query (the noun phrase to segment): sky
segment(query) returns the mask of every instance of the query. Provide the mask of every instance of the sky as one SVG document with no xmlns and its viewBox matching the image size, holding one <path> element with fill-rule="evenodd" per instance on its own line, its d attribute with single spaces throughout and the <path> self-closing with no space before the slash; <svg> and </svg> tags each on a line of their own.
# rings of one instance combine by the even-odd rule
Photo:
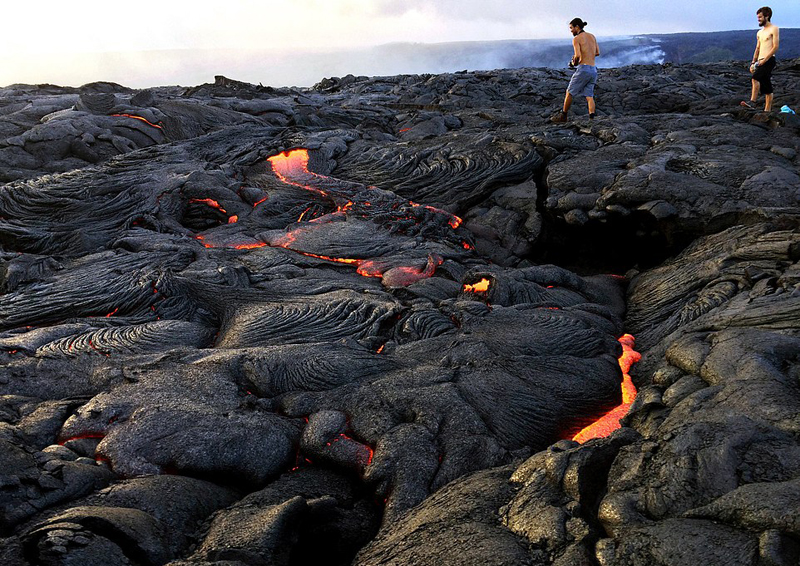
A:
<svg viewBox="0 0 800 566">
<path fill-rule="evenodd" d="M 0 36 L 0 86 L 16 83 L 50 83 L 73 86 L 99 80 L 110 80 L 134 87 L 174 84 L 192 85 L 212 81 L 215 73 L 246 80 L 241 73 L 277 80 L 291 80 L 293 71 L 313 64 L 315 56 L 342 53 L 383 44 L 401 42 L 425 43 L 568 37 L 567 22 L 577 16 L 588 22 L 587 30 L 601 37 L 655 33 L 756 29 L 755 10 L 762 5 L 740 0 L 672 0 L 659 2 L 610 0 L 430 0 L 228 0 L 213 3 L 194 0 L 140 0 L 128 3 L 111 3 L 106 0 L 36 0 L 3 6 L 4 31 Z M 800 0 L 772 0 L 773 20 L 779 26 L 800 27 Z"/>
</svg>

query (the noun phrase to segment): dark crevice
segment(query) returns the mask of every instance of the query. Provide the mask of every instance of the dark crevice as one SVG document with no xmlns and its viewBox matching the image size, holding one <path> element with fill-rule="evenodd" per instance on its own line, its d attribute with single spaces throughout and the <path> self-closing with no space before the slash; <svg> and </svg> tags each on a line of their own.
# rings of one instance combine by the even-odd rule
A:
<svg viewBox="0 0 800 566">
<path fill-rule="evenodd" d="M 678 253 L 691 242 L 691 238 L 676 240 L 659 228 L 649 215 L 633 215 L 610 222 L 590 221 L 581 226 L 569 226 L 562 220 L 546 216 L 542 234 L 529 257 L 525 258 L 536 264 L 554 264 L 581 275 L 604 274 L 624 275 L 631 270 L 645 270 L 656 266 Z"/>
<path fill-rule="evenodd" d="M 623 275 L 632 270 L 645 270 L 656 266 L 685 249 L 698 236 L 694 233 L 674 233 L 667 224 L 659 222 L 648 213 L 634 212 L 627 216 L 616 216 L 605 221 L 591 220 L 580 226 L 568 224 L 565 220 L 546 208 L 546 201 L 549 195 L 549 188 L 547 184 L 547 167 L 564 155 L 549 147 L 541 146 L 536 150 L 545 161 L 532 177 L 537 187 L 537 209 L 542 216 L 543 226 L 530 254 L 522 258 L 536 264 L 554 264 L 583 276 L 597 274 L 612 274 Z"/>
</svg>

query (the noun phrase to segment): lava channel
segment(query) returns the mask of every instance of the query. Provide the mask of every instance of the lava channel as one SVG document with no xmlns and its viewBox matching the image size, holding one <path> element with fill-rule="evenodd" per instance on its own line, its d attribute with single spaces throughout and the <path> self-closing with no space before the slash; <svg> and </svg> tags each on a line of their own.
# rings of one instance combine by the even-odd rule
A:
<svg viewBox="0 0 800 566">
<path fill-rule="evenodd" d="M 627 413 L 636 398 L 637 391 L 629 374 L 630 368 L 641 359 L 641 354 L 634 350 L 635 340 L 629 333 L 618 339 L 623 348 L 623 352 L 619 359 L 619 364 L 623 374 L 622 391 L 622 404 L 608 412 L 599 419 L 579 432 L 572 440 L 582 443 L 592 439 L 606 437 L 621 427 L 620 421 Z"/>
<path fill-rule="evenodd" d="M 299 254 L 332 262 L 355 265 L 359 274 L 368 277 L 380 277 L 383 283 L 391 287 L 407 286 L 422 279 L 432 277 L 437 267 L 443 263 L 443 259 L 433 254 L 429 255 L 426 265 L 421 268 L 410 266 L 398 266 L 385 269 L 381 261 L 365 259 L 340 258 L 306 252 L 293 246 L 296 240 L 295 235 L 291 232 L 269 245 L 285 248 Z M 334 182 L 332 178 L 312 172 L 308 169 L 309 157 L 308 150 L 300 148 L 287 151 L 268 158 L 273 171 L 282 182 L 314 192 L 332 200 L 337 206 L 337 213 L 347 212 L 355 206 L 353 202 L 341 194 L 334 194 L 322 188 Z M 434 207 L 424 206 L 425 209 L 435 213 L 445 215 L 451 228 L 457 229 L 462 222 L 461 218 Z M 303 222 L 307 209 L 297 222 Z M 413 202 L 408 202 L 413 207 L 423 206 Z M 350 183 L 335 181 L 346 185 L 361 186 Z M 368 208 L 371 204 L 367 202 L 363 205 Z M 347 204 L 336 203 L 339 199 Z M 308 222 L 313 222 L 320 219 L 313 219 Z"/>
<path fill-rule="evenodd" d="M 155 124 L 142 117 L 134 115 L 128 114 L 113 114 L 110 116 L 117 117 L 124 117 L 138 120 L 143 122 L 150 126 L 158 129 L 163 130 L 163 128 L 161 125 Z"/>
<path fill-rule="evenodd" d="M 332 182 L 332 178 L 314 173 L 308 169 L 309 154 L 307 149 L 297 148 L 268 158 L 274 172 L 282 182 L 305 189 L 335 200 L 334 197 L 339 195 L 333 195 L 320 187 Z M 445 215 L 451 228 L 456 229 L 462 224 L 462 219 L 446 211 L 434 207 L 421 205 L 410 200 L 409 205 L 413 207 L 422 207 L 434 213 Z M 337 211 L 345 211 L 354 205 L 347 199 L 343 199 L 347 204 L 337 204 Z M 337 180 L 338 183 L 350 184 L 354 186 L 360 186 L 355 184 Z"/>
<path fill-rule="evenodd" d="M 313 173 L 308 168 L 309 156 L 307 149 L 294 149 L 268 158 L 274 172 L 279 179 L 284 183 L 303 188 L 326 197 L 330 196 L 328 192 L 314 187 L 310 184 L 313 181 L 324 181 L 329 179 L 327 177 Z"/>
</svg>

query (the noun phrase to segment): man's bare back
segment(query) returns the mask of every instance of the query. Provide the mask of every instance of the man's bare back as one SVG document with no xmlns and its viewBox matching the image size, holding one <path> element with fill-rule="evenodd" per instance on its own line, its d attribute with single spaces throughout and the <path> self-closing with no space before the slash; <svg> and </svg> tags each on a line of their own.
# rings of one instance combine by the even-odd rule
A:
<svg viewBox="0 0 800 566">
<path fill-rule="evenodd" d="M 569 66 L 578 66 L 570 81 L 566 94 L 562 111 L 550 119 L 555 123 L 563 123 L 567 121 L 567 115 L 575 96 L 581 96 L 586 98 L 589 112 L 589 120 L 594 119 L 596 108 L 594 97 L 594 89 L 597 79 L 597 70 L 595 64 L 595 58 L 600 55 L 598 45 L 595 36 L 584 31 L 584 27 L 588 24 L 580 18 L 574 18 L 569 24 L 569 29 L 573 36 L 573 43 L 574 53 Z"/>
<path fill-rule="evenodd" d="M 584 31 L 582 31 L 573 38 L 574 53 L 575 53 L 573 61 L 577 64 L 582 64 L 595 66 L 595 59 L 599 54 L 599 49 L 598 44 L 594 35 Z"/>
</svg>

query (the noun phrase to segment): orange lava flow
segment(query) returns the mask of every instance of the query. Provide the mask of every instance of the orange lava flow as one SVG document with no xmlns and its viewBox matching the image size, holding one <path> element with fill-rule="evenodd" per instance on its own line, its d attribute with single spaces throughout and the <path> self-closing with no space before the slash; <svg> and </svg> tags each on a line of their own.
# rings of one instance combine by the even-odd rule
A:
<svg viewBox="0 0 800 566">
<path fill-rule="evenodd" d="M 328 193 L 324 191 L 296 181 L 304 177 L 321 177 L 309 171 L 308 167 L 309 157 L 308 150 L 304 149 L 294 149 L 268 158 L 273 170 L 280 180 L 285 183 L 303 188 L 327 197 Z"/>
<path fill-rule="evenodd" d="M 216 209 L 225 214 L 227 214 L 226 210 L 216 201 L 212 199 L 190 199 L 189 203 L 200 203 L 205 204 L 211 207 Z"/>
<path fill-rule="evenodd" d="M 238 244 L 233 246 L 234 249 L 243 250 L 252 249 L 256 249 L 266 247 L 268 244 L 260 242 L 256 243 Z M 206 247 L 211 247 L 210 245 Z"/>
<path fill-rule="evenodd" d="M 310 174 L 308 169 L 309 155 L 307 149 L 294 149 L 269 157 L 268 160 L 272 166 L 273 170 L 280 179 L 288 183 L 288 175 L 295 175 L 299 172 Z"/>
<path fill-rule="evenodd" d="M 573 439 L 580 443 L 596 438 L 604 438 L 620 427 L 620 419 L 626 415 L 637 395 L 637 391 L 629 374 L 630 368 L 641 359 L 641 354 L 634 350 L 635 340 L 633 336 L 627 334 L 618 339 L 623 347 L 623 353 L 619 359 L 619 364 L 623 374 L 622 393 L 622 404 L 608 412 L 594 423 L 580 431 Z"/>
<path fill-rule="evenodd" d="M 309 157 L 308 150 L 300 148 L 287 151 L 268 158 L 274 172 L 282 182 L 309 190 L 329 198 L 328 192 L 310 185 L 307 182 L 313 179 L 324 180 L 329 178 L 312 172 L 308 169 Z M 448 216 L 448 223 L 453 229 L 457 229 L 462 223 L 462 219 L 443 210 L 428 206 L 424 208 L 438 214 L 442 214 Z M 355 205 L 351 201 L 344 205 L 337 206 L 337 212 L 345 212 Z M 411 206 L 418 207 L 423 205 L 410 201 Z"/>
<path fill-rule="evenodd" d="M 432 277 L 435 272 L 437 267 L 443 263 L 443 259 L 439 256 L 429 255 L 426 264 L 423 268 L 419 268 L 411 266 L 400 266 L 389 269 L 383 276 L 383 282 L 395 286 L 408 286 L 418 281 Z"/>
<path fill-rule="evenodd" d="M 468 293 L 487 293 L 489 289 L 490 285 L 490 280 L 485 278 L 477 283 L 470 285 L 464 285 L 463 292 Z"/>
<path fill-rule="evenodd" d="M 378 278 L 382 277 L 386 266 L 373 260 L 365 260 L 358 266 L 357 273 L 362 276 Z"/>
<path fill-rule="evenodd" d="M 161 129 L 163 130 L 162 126 L 152 123 L 142 117 L 128 114 L 113 114 L 110 116 L 119 117 L 125 117 L 139 120 L 155 128 Z"/>
<path fill-rule="evenodd" d="M 441 214 L 448 217 L 448 223 L 453 230 L 457 229 L 461 225 L 463 221 L 461 218 L 441 209 L 434 207 L 425 205 L 423 208 L 437 214 Z M 413 201 L 409 201 L 409 204 L 414 207 L 423 206 Z"/>
<path fill-rule="evenodd" d="M 290 248 L 284 248 L 297 253 L 309 257 L 320 259 L 327 261 L 338 263 L 353 265 L 359 265 L 362 260 L 345 258 L 339 258 L 320 255 L 310 253 L 297 250 L 294 250 Z"/>
<path fill-rule="evenodd" d="M 211 249 L 221 247 L 230 248 L 240 250 L 258 249 L 259 248 L 267 247 L 267 243 L 256 241 L 223 245 L 221 246 L 207 241 L 206 236 L 202 234 L 199 234 L 194 237 L 206 248 Z"/>
<path fill-rule="evenodd" d="M 422 279 L 432 277 L 437 267 L 444 262 L 440 257 L 429 256 L 425 267 L 400 266 L 392 267 L 380 261 L 334 257 L 307 252 L 296 248 L 297 235 L 293 232 L 288 232 L 283 236 L 269 243 L 257 242 L 248 242 L 232 245 L 228 243 L 222 246 L 237 249 L 252 249 L 266 246 L 283 248 L 298 254 L 331 262 L 356 266 L 358 275 L 381 278 L 384 284 L 394 286 L 406 286 Z M 268 160 L 274 173 L 282 182 L 314 192 L 332 199 L 328 192 L 308 184 L 316 181 L 323 183 L 333 180 L 308 170 L 309 151 L 301 148 L 291 150 L 269 157 Z M 446 216 L 451 227 L 455 229 L 461 225 L 462 219 L 445 211 L 433 207 L 425 206 L 427 210 Z M 209 199 L 191 199 L 190 202 L 204 203 L 227 214 L 223 207 L 216 201 Z M 336 214 L 347 213 L 357 205 L 348 199 L 345 204 L 338 204 Z M 206 235 L 201 234 L 194 236 L 205 248 L 215 248 L 219 245 L 208 241 Z M 300 216 L 298 223 L 302 222 L 313 211 L 310 205 Z M 231 216 L 228 224 L 238 222 L 238 216 Z M 266 197 L 254 204 L 254 207 L 268 199 Z M 418 207 L 422 205 L 411 202 L 411 206 Z M 370 202 L 364 202 L 363 206 L 370 206 Z M 314 222 L 319 219 L 312 219 L 307 222 Z"/>
<path fill-rule="evenodd" d="M 298 223 L 302 222 L 305 216 L 311 209 L 311 207 L 309 207 L 304 210 L 304 211 L 300 216 L 297 221 Z"/>
<path fill-rule="evenodd" d="M 106 435 L 102 433 L 86 433 L 80 435 L 74 436 L 58 441 L 58 445 L 64 446 L 67 442 L 79 440 L 90 439 L 103 439 Z"/>
</svg>

